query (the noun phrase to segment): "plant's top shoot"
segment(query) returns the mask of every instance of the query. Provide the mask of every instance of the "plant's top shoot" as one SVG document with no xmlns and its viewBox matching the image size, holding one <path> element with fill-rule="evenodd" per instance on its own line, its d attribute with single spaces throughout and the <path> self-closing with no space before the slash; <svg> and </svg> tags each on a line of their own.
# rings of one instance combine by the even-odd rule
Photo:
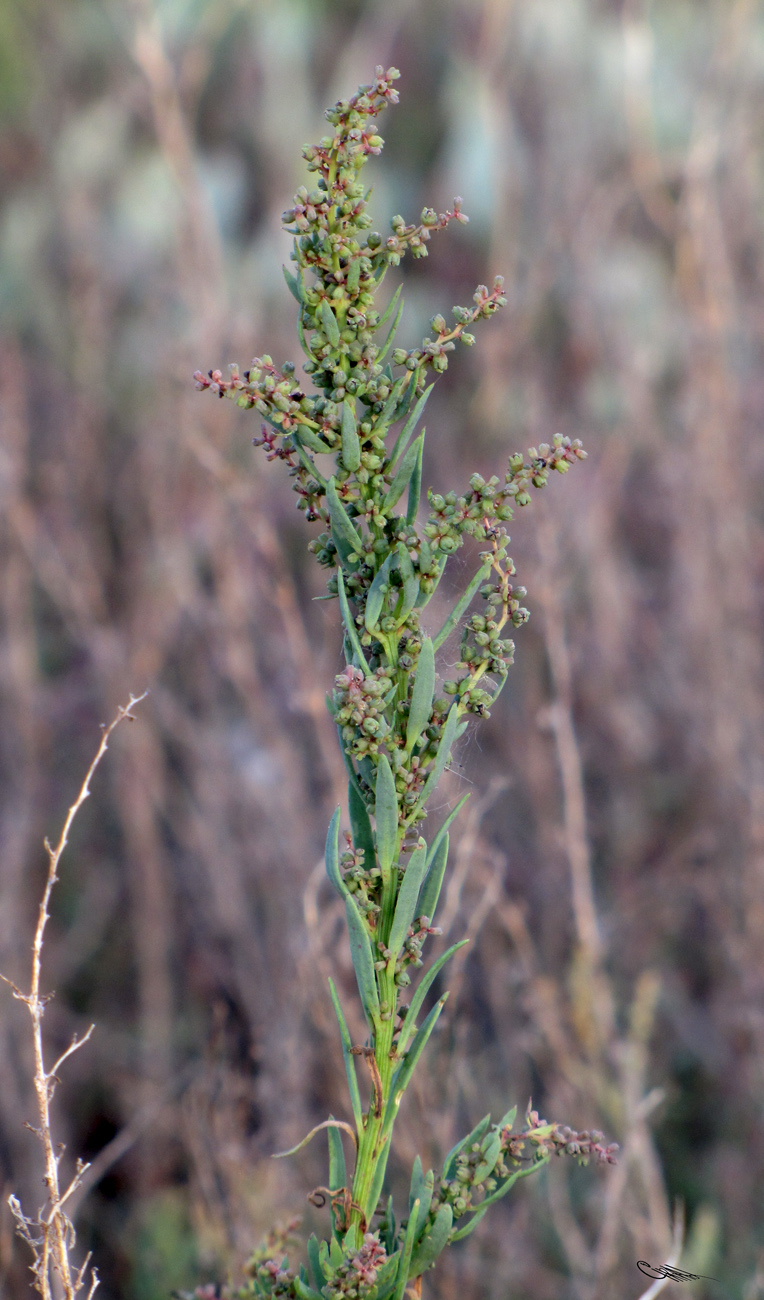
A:
<svg viewBox="0 0 764 1300">
<path fill-rule="evenodd" d="M 387 271 L 407 253 L 423 257 L 432 232 L 465 220 L 458 198 L 444 214 L 425 208 L 417 225 L 394 216 L 388 238 L 371 230 L 361 169 L 383 146 L 374 121 L 385 105 L 397 103 L 397 70 L 377 68 L 373 82 L 326 113 L 333 132 L 303 151 L 315 186 L 301 188 L 282 220 L 295 239 L 287 283 L 298 305 L 298 333 L 314 393 L 305 393 L 290 361 L 279 369 L 268 355 L 255 359 L 245 373 L 196 372 L 197 385 L 258 411 L 266 421 L 256 443 L 288 465 L 301 510 L 324 527 L 309 547 L 330 572 L 329 593 L 340 600 L 346 665 L 329 700 L 348 772 L 349 847 L 340 853 L 340 808 L 332 819 L 326 846 L 327 873 L 345 904 L 353 961 L 369 1033 L 366 1045 L 353 1046 L 335 989 L 331 989 L 340 1027 L 354 1123 L 355 1169 L 348 1177 L 339 1132 L 345 1123 L 329 1120 L 329 1186 L 318 1193 L 332 1204 L 332 1241 L 308 1244 L 314 1285 L 277 1260 L 256 1258 L 249 1294 L 317 1300 L 341 1296 L 399 1300 L 447 1243 L 470 1232 L 490 1204 L 555 1152 L 611 1159 L 598 1134 L 573 1134 L 528 1112 L 524 1128 L 513 1133 L 514 1110 L 495 1126 L 486 1118 L 448 1157 L 440 1180 L 415 1163 L 408 1216 L 397 1230 L 391 1204 L 380 1201 L 393 1126 L 403 1094 L 446 1000 L 444 995 L 417 1028 L 417 1020 L 434 979 L 459 944 L 440 957 L 422 977 L 408 1007 L 400 1001 L 421 965 L 447 865 L 449 817 L 428 845 L 419 834 L 427 804 L 470 715 L 486 717 L 505 680 L 515 647 L 505 632 L 526 622 L 525 589 L 515 584 L 505 525 L 548 478 L 586 456 L 580 444 L 563 437 L 511 457 L 503 481 L 474 474 L 463 493 L 427 494 L 429 514 L 420 521 L 424 429 L 416 433 L 437 374 L 444 371 L 457 341 L 473 344 L 472 326 L 505 305 L 500 276 L 491 290 L 479 285 L 471 307 L 454 307 L 452 327 L 438 314 L 420 348 L 394 347 L 402 307 L 400 287 L 381 313 L 374 304 Z M 420 621 L 451 557 L 467 534 L 482 544 L 475 572 L 440 629 L 426 634 Z M 462 645 L 455 677 L 437 690 L 435 654 L 458 626 Z M 357 1058 L 369 1069 L 369 1101 L 363 1109 L 356 1071 Z M 482 613 L 468 613 L 478 594 L 484 599 Z"/>
</svg>

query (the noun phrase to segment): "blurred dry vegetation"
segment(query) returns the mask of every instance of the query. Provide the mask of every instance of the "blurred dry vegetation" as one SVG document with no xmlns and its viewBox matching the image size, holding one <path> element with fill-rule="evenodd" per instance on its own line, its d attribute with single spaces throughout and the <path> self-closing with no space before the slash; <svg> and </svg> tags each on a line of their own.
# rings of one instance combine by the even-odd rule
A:
<svg viewBox="0 0 764 1300">
<path fill-rule="evenodd" d="M 584 439 L 591 458 L 581 471 L 554 485 L 513 523 L 513 551 L 532 611 L 506 691 L 491 719 L 463 740 L 445 797 L 475 791 L 461 818 L 443 929 L 475 940 L 454 962 L 444 1026 L 407 1100 L 391 1182 L 400 1195 L 415 1151 L 431 1164 L 486 1111 L 532 1098 L 545 1117 L 603 1129 L 624 1148 L 615 1171 L 556 1165 L 505 1202 L 424 1283 L 428 1298 L 604 1300 L 641 1294 L 635 1260 L 668 1258 L 675 1199 L 686 1208 L 684 1268 L 721 1278 L 726 1296 L 764 1297 L 764 677 L 762 673 L 764 534 L 764 10 L 756 0 L 0 0 L 0 493 L 0 763 L 0 970 L 22 982 L 45 865 L 41 838 L 57 831 L 115 705 L 149 687 L 139 720 L 116 735 L 64 862 L 46 954 L 50 1051 L 96 1022 L 92 1042 L 65 1066 L 56 1117 L 68 1154 L 94 1160 L 76 1215 L 81 1242 L 94 1250 L 105 1296 L 152 1300 L 224 1275 L 272 1225 L 304 1212 L 304 1229 L 323 1223 L 304 1195 L 326 1177 L 319 1141 L 288 1163 L 268 1160 L 329 1113 L 346 1116 L 345 1086 L 324 977 L 333 969 L 351 994 L 349 957 L 320 860 L 327 819 L 343 794 L 341 763 L 322 697 L 340 663 L 336 608 L 327 602 L 283 468 L 252 450 L 253 416 L 194 392 L 190 372 L 263 353 L 299 361 L 279 215 L 304 177 L 298 149 L 322 133 L 322 109 L 383 64 L 401 67 L 401 106 L 381 121 L 386 150 L 370 167 L 378 226 L 462 194 L 472 222 L 433 241 L 429 260 L 406 267 L 405 342 L 418 343 L 429 319 L 503 272 L 511 303 L 452 364 L 429 405 L 427 481 L 461 489 L 472 471 L 500 472 L 507 453 L 561 433 Z M 25 1013 L 5 992 L 0 1020 L 0 1291 L 10 1300 L 29 1295 L 28 1262 L 4 1204 L 13 1190 L 33 1209 L 41 1199 Z"/>
</svg>

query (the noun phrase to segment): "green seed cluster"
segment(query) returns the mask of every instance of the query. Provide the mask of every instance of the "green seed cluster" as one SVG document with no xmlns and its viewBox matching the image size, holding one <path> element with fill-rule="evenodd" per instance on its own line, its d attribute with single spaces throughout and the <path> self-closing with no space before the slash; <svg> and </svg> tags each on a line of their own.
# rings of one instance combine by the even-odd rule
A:
<svg viewBox="0 0 764 1300">
<path fill-rule="evenodd" d="M 378 1273 L 387 1260 L 387 1256 L 384 1245 L 378 1240 L 378 1234 L 366 1233 L 360 1250 L 352 1257 L 342 1261 L 322 1291 L 327 1300 L 359 1300 L 370 1295 L 376 1286 Z"/>
</svg>

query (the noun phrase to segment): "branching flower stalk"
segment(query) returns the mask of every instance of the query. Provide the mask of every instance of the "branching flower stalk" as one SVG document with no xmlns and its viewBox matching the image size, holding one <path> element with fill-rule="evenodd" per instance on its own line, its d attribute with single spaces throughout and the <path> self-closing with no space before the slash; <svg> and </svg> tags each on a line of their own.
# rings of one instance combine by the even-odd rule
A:
<svg viewBox="0 0 764 1300">
<path fill-rule="evenodd" d="M 270 1243 L 252 1258 L 247 1285 L 236 1294 L 316 1300 L 350 1297 L 384 1300 L 419 1294 L 421 1277 L 447 1244 L 470 1234 L 491 1204 L 555 1153 L 612 1162 L 615 1148 L 594 1133 L 577 1133 L 541 1119 L 530 1107 L 517 1128 L 515 1107 L 494 1125 L 488 1116 L 453 1149 L 438 1178 L 415 1161 L 409 1202 L 399 1227 L 383 1186 L 395 1120 L 406 1088 L 446 1002 L 447 993 L 423 1016 L 425 998 L 458 943 L 430 964 L 407 1003 L 413 973 L 422 969 L 425 941 L 439 932 L 433 924 L 448 858 L 449 829 L 460 803 L 428 842 L 422 834 L 429 800 L 470 717 L 488 718 L 513 660 L 514 643 L 506 634 L 526 622 L 525 587 L 516 584 L 505 525 L 550 478 L 586 457 L 580 443 L 562 436 L 510 459 L 503 481 L 474 474 L 462 494 L 427 492 L 428 516 L 420 523 L 424 429 L 416 433 L 437 375 L 444 372 L 456 343 L 474 344 L 470 328 L 505 305 L 502 278 L 477 289 L 471 307 L 455 307 L 452 327 L 438 314 L 420 348 L 394 347 L 403 306 L 400 286 L 382 312 L 374 305 L 388 271 L 407 253 L 423 258 L 432 233 L 465 220 L 458 198 L 444 214 L 425 208 L 417 224 L 394 216 L 388 238 L 372 230 L 362 168 L 384 145 L 373 123 L 383 107 L 397 102 L 397 70 L 379 68 L 372 83 L 326 113 L 333 131 L 303 153 L 315 187 L 301 187 L 282 221 L 294 237 L 293 268 L 284 275 L 298 306 L 298 334 L 314 393 L 306 393 L 290 361 L 278 368 L 270 356 L 257 357 L 245 373 L 196 372 L 196 385 L 258 412 L 266 420 L 255 443 L 286 464 L 305 517 L 322 528 L 308 547 L 329 572 L 328 593 L 339 601 L 346 663 L 328 700 L 347 769 L 349 828 L 342 848 L 339 807 L 332 818 L 326 842 L 326 873 L 345 904 L 352 958 L 368 1030 L 366 1044 L 353 1044 L 335 986 L 330 989 L 341 1036 L 353 1122 L 325 1120 L 329 1143 L 329 1185 L 311 1194 L 315 1203 L 331 1206 L 331 1238 L 307 1243 L 310 1270 L 293 1271 Z M 481 546 L 474 576 L 439 630 L 427 633 L 422 619 L 449 561 L 469 536 Z M 436 654 L 457 628 L 462 640 L 456 675 L 437 690 Z M 345 1128 L 353 1137 L 356 1165 L 348 1174 L 340 1133 Z M 357 1066 L 369 1077 L 369 1104 L 362 1106 Z M 469 612 L 479 595 L 483 612 Z"/>
<path fill-rule="evenodd" d="M 65 1208 L 89 1166 L 77 1159 L 74 1176 L 63 1191 L 60 1185 L 59 1170 L 64 1148 L 55 1144 L 52 1131 L 50 1108 L 62 1064 L 88 1041 L 94 1029 L 92 1024 L 81 1039 L 76 1036 L 50 1069 L 45 1064 L 42 1024 L 45 1008 L 51 996 L 41 993 L 41 967 L 45 932 L 49 916 L 48 909 L 53 889 L 58 879 L 58 869 L 74 819 L 90 793 L 90 782 L 107 749 L 113 731 L 125 719 L 133 719 L 132 709 L 143 697 L 132 697 L 104 730 L 100 744 L 75 801 L 69 808 L 59 840 L 55 847 L 45 840 L 48 869 L 33 942 L 30 990 L 27 994 L 4 976 L 0 976 L 10 987 L 15 998 L 25 1004 L 31 1016 L 35 1065 L 34 1080 L 39 1126 L 31 1129 L 42 1146 L 45 1165 L 44 1181 L 47 1192 L 47 1204 L 32 1218 L 25 1214 L 17 1197 L 11 1194 L 8 1202 L 19 1234 L 29 1245 L 34 1260 L 31 1266 L 35 1288 L 45 1300 L 51 1300 L 58 1292 L 52 1281 L 57 1278 L 66 1300 L 74 1300 L 87 1284 L 87 1300 L 91 1299 L 98 1285 L 98 1273 L 92 1268 L 88 1281 L 90 1253 L 78 1269 L 71 1263 L 71 1253 L 76 1241 L 74 1228 Z"/>
</svg>

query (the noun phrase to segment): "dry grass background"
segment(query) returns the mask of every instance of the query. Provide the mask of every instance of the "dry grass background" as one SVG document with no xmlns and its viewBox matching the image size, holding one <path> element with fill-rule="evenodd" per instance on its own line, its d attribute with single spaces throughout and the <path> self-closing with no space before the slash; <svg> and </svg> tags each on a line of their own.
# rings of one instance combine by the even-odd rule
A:
<svg viewBox="0 0 764 1300">
<path fill-rule="evenodd" d="M 490 721 L 463 741 L 446 797 L 475 788 L 462 820 L 444 928 L 476 939 L 454 964 L 446 1022 L 402 1116 L 394 1187 L 417 1150 L 432 1162 L 486 1110 L 529 1097 L 548 1118 L 601 1127 L 625 1149 L 616 1171 L 553 1169 L 502 1206 L 425 1284 L 427 1296 L 593 1300 L 641 1294 L 635 1260 L 667 1258 L 676 1197 L 686 1212 L 684 1267 L 722 1279 L 725 1295 L 764 1296 L 764 730 L 762 570 L 764 566 L 764 262 L 764 12 L 756 0 L 37 0 L 0 0 L 0 497 L 0 764 L 0 970 L 23 980 L 45 863 L 41 839 L 59 826 L 97 744 L 98 728 L 131 691 L 151 690 L 138 722 L 119 732 L 79 821 L 55 900 L 44 978 L 58 992 L 45 1017 L 52 1050 L 96 1020 L 93 1041 L 69 1063 L 56 1102 L 66 1152 L 95 1160 L 76 1218 L 110 1296 L 152 1300 L 224 1274 L 272 1224 L 305 1209 L 305 1191 L 324 1179 L 321 1150 L 275 1165 L 268 1160 L 328 1113 L 345 1114 L 341 1062 L 323 977 L 336 966 L 350 991 L 349 959 L 319 859 L 327 820 L 343 792 L 342 767 L 322 700 L 340 654 L 333 605 L 310 603 L 322 590 L 284 474 L 251 449 L 253 417 L 194 392 L 190 372 L 263 352 L 297 358 L 292 303 L 280 275 L 290 247 L 278 219 L 302 176 L 298 148 L 321 133 L 322 109 L 382 63 L 401 67 L 401 104 L 381 125 L 388 145 L 373 174 L 378 222 L 462 195 L 472 225 L 440 237 L 427 261 L 406 268 L 406 338 L 498 271 L 508 278 L 510 305 L 452 365 L 430 404 L 428 481 L 455 486 L 558 430 L 585 439 L 591 460 L 514 522 L 513 551 L 533 609 L 506 692 Z M 0 1017 L 0 1287 L 9 1300 L 29 1294 L 28 1265 L 4 1202 L 12 1189 L 34 1207 L 41 1194 L 24 1011 L 4 995 Z"/>
</svg>

